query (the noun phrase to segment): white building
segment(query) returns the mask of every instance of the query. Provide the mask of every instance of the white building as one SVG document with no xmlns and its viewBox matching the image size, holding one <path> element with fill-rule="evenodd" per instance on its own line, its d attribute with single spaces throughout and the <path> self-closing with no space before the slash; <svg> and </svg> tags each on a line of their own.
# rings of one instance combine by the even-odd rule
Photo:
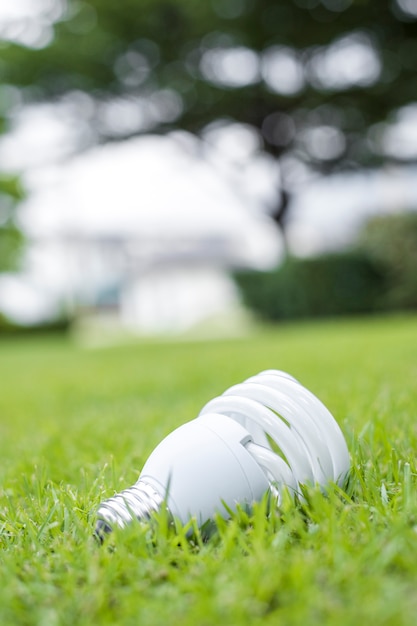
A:
<svg viewBox="0 0 417 626">
<path fill-rule="evenodd" d="M 120 324 L 133 331 L 142 333 L 175 332 L 185 330 L 207 318 L 229 311 L 235 307 L 238 301 L 236 290 L 230 275 L 230 270 L 245 267 L 259 267 L 276 260 L 276 252 L 271 249 L 265 258 L 265 251 L 250 241 L 251 237 L 270 240 L 271 248 L 275 236 L 273 223 L 265 225 L 261 229 L 257 223 L 248 228 L 248 232 L 193 234 L 183 237 L 162 232 L 159 236 L 144 236 L 134 232 L 115 235 L 93 234 L 65 235 L 61 237 L 59 244 L 62 256 L 62 265 L 66 267 L 65 291 L 64 298 L 68 306 L 82 314 L 104 318 L 117 318 Z M 262 232 L 263 228 L 272 230 L 272 236 L 267 232 Z"/>
<path fill-rule="evenodd" d="M 237 294 L 229 275 L 231 269 L 242 267 L 272 268 L 282 256 L 283 246 L 279 233 L 272 221 L 246 201 L 206 164 L 162 139 L 149 138 L 101 148 L 62 167 L 55 168 L 33 177 L 36 182 L 30 198 L 22 208 L 22 222 L 32 241 L 26 274 L 19 277 L 4 277 L 0 283 L 0 309 L 13 315 L 13 301 L 20 290 L 20 298 L 15 317 L 32 322 L 34 316 L 43 317 L 58 307 L 82 310 L 84 314 L 100 313 L 139 333 L 179 332 L 237 305 Z M 22 301 L 25 297 L 29 304 L 22 309 Z"/>
</svg>

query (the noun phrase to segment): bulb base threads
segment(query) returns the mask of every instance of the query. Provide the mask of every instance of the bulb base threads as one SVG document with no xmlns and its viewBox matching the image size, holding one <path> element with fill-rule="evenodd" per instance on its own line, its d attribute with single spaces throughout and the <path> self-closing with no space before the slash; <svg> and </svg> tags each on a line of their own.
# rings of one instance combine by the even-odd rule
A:
<svg viewBox="0 0 417 626">
<path fill-rule="evenodd" d="M 145 481 L 139 480 L 136 484 L 101 503 L 97 513 L 97 521 L 94 533 L 95 537 L 102 543 L 106 535 L 110 533 L 114 527 L 118 527 L 123 528 L 135 519 L 142 520 L 148 520 L 152 514 L 160 510 L 163 500 L 159 493 Z"/>
</svg>

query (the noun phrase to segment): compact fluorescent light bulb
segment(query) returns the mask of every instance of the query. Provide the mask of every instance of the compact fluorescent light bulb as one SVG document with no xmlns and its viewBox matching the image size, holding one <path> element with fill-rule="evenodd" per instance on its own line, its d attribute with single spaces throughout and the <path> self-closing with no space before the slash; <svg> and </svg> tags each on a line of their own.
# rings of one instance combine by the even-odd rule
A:
<svg viewBox="0 0 417 626">
<path fill-rule="evenodd" d="M 197 418 L 176 429 L 157 446 L 146 462 L 136 484 L 102 503 L 98 509 L 96 535 L 101 539 L 116 526 L 123 527 L 134 519 L 147 519 L 164 504 L 172 516 L 185 524 L 193 516 L 201 527 L 217 513 L 225 517 L 239 505 L 248 505 L 261 499 L 269 491 L 279 499 L 283 488 L 299 494 L 301 484 L 317 484 L 323 487 L 330 482 L 343 484 L 350 466 L 348 450 L 342 432 L 331 414 L 320 401 L 289 374 L 276 370 L 267 370 L 227 390 L 204 407 Z"/>
</svg>

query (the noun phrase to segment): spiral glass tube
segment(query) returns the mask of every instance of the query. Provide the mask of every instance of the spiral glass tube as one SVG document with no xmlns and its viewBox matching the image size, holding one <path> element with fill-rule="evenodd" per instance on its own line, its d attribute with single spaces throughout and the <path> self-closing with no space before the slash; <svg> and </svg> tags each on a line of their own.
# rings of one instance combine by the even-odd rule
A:
<svg viewBox="0 0 417 626">
<path fill-rule="evenodd" d="M 171 515 L 185 523 L 194 515 L 201 526 L 219 512 L 225 516 L 238 504 L 251 503 L 258 500 L 269 490 L 279 499 L 284 488 L 299 494 L 301 485 L 306 484 L 325 486 L 332 481 L 342 485 L 349 469 L 349 455 L 342 432 L 331 414 L 319 400 L 289 374 L 276 370 L 266 370 L 229 389 L 206 404 L 197 418 L 176 429 L 161 442 L 147 460 L 136 484 L 102 503 L 99 508 L 96 534 L 100 539 L 115 526 L 123 527 L 133 519 L 146 520 L 165 503 Z"/>
<path fill-rule="evenodd" d="M 215 413 L 227 416 L 241 424 L 252 435 L 252 440 L 246 444 L 246 448 L 264 470 L 272 484 L 297 491 L 300 484 L 318 484 L 324 486 L 330 482 L 343 484 L 350 465 L 349 454 L 344 437 L 336 421 L 328 410 L 318 398 L 287 373 L 277 370 L 266 370 L 228 389 L 220 396 L 207 403 L 200 412 L 200 416 L 209 413 Z"/>
</svg>

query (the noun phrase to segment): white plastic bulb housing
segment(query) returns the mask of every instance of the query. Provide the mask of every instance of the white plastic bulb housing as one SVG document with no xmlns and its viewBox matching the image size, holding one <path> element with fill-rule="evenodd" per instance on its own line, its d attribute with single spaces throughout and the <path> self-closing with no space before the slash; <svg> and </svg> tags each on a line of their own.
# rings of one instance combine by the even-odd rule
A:
<svg viewBox="0 0 417 626">
<path fill-rule="evenodd" d="M 267 370 L 227 390 L 204 407 L 197 418 L 176 429 L 157 446 L 146 462 L 136 484 L 102 503 L 98 508 L 96 534 L 100 539 L 115 526 L 123 527 L 134 519 L 147 519 L 164 504 L 172 516 L 185 524 L 194 516 L 199 526 L 209 522 L 217 513 L 226 518 L 239 505 L 250 505 L 262 499 L 269 491 L 279 499 L 283 488 L 299 494 L 301 484 L 317 484 L 324 488 L 329 482 L 344 483 L 350 464 L 348 450 L 342 432 L 331 414 L 320 401 L 289 374 L 276 370 Z"/>
</svg>

